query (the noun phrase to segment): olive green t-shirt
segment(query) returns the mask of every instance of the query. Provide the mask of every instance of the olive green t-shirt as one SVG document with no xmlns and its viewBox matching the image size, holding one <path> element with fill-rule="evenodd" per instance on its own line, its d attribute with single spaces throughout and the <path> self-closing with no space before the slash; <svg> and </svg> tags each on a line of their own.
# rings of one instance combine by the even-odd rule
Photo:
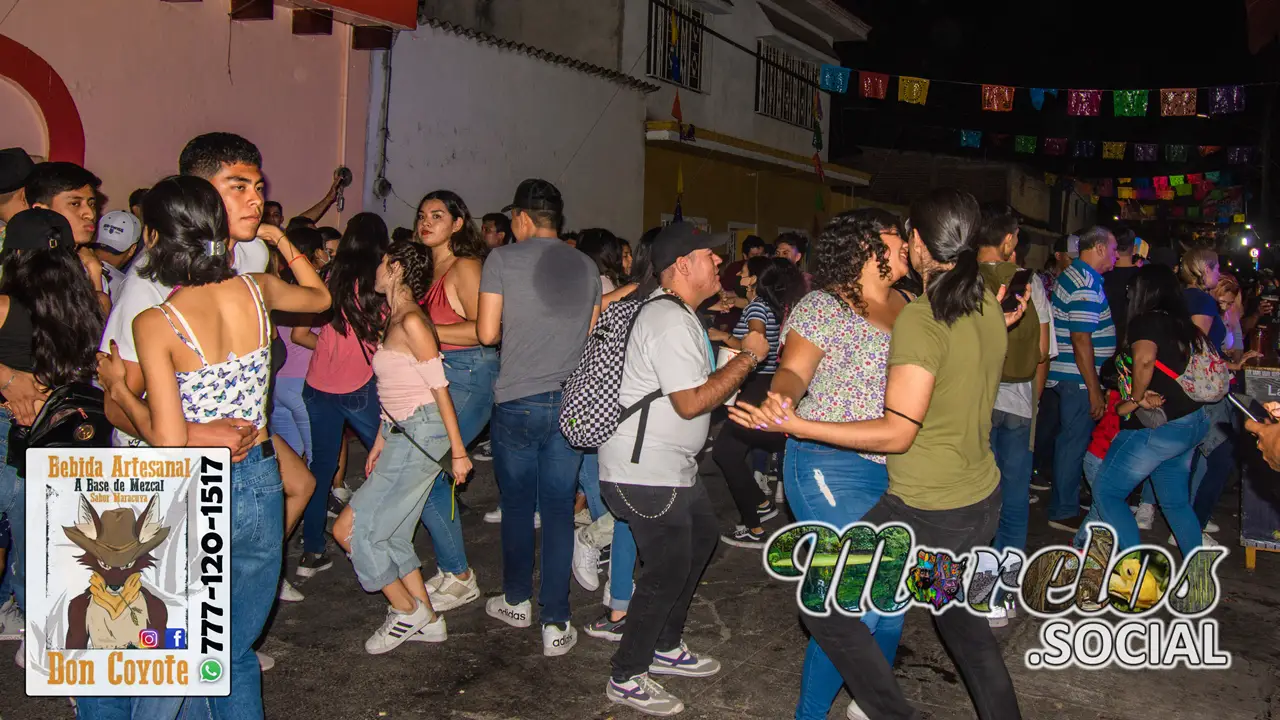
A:
<svg viewBox="0 0 1280 720">
<path fill-rule="evenodd" d="M 990 291 L 984 294 L 983 312 L 966 315 L 949 327 L 934 319 L 928 297 L 923 294 L 901 311 L 892 331 L 888 366 L 913 365 L 929 371 L 935 379 L 931 400 L 916 439 L 906 453 L 887 456 L 890 493 L 899 497 L 910 507 L 926 510 L 946 510 L 970 506 L 987 498 L 998 486 L 1000 477 L 990 445 L 992 414 L 1006 354 L 1007 333 L 1001 308 Z"/>
</svg>

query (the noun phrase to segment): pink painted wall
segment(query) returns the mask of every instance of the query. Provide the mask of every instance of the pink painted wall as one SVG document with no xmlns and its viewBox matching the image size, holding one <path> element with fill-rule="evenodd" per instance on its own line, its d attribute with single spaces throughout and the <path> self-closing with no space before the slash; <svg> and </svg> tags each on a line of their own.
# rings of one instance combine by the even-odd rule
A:
<svg viewBox="0 0 1280 720">
<path fill-rule="evenodd" d="M 167 4 L 159 0 L 43 0 L 19 3 L 0 32 L 36 52 L 57 71 L 67 85 L 81 115 L 86 139 L 86 166 L 102 178 L 111 209 L 123 208 L 131 191 L 177 171 L 177 156 L 190 137 L 209 131 L 237 132 L 255 143 L 263 153 L 269 198 L 283 203 L 287 219 L 318 201 L 331 184 L 333 168 L 345 163 L 355 174 L 354 188 L 362 188 L 369 91 L 369 53 L 350 50 L 350 27 L 335 23 L 333 36 L 292 36 L 289 9 L 277 7 L 274 21 L 229 22 L 227 0 Z M 0 123 L 0 147 L 33 142 L 32 118 L 39 114 L 28 105 L 17 112 L 7 108 Z M 346 192 L 345 218 L 362 209 L 359 190 Z M 1 101 L 25 99 L 20 91 L 7 83 L 0 90 Z M 340 224 L 333 210 L 323 222 Z M 44 147 L 28 147 L 28 152 L 44 154 Z"/>
</svg>

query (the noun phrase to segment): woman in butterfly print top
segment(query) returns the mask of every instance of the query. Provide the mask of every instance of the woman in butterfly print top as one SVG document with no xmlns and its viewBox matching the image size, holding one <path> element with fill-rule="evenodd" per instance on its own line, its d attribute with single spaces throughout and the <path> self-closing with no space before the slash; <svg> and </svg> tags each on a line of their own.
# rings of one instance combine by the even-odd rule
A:
<svg viewBox="0 0 1280 720">
<path fill-rule="evenodd" d="M 183 447 L 188 441 L 186 422 L 241 417 L 258 427 L 255 446 L 231 468 L 232 526 L 232 613 L 235 617 L 231 637 L 232 688 L 228 698 L 187 698 L 186 703 L 206 704 L 209 714 L 263 717 L 259 663 L 252 646 L 260 635 L 276 596 L 281 565 L 284 507 L 282 482 L 265 421 L 270 345 L 269 310 L 318 313 L 329 307 L 329 293 L 315 272 L 277 228 L 262 225 L 258 236 L 275 247 L 292 267 L 300 283 L 296 287 L 266 273 L 236 277 L 226 250 L 228 223 L 222 198 L 210 183 L 202 178 L 183 176 L 163 180 L 148 193 L 143 213 L 150 233 L 163 225 L 168 236 L 147 254 L 161 284 L 179 288 L 164 305 L 139 313 L 132 326 L 146 389 L 145 403 L 127 389 L 124 363 L 116 352 L 101 362 L 98 374 L 147 444 L 157 447 Z"/>
</svg>

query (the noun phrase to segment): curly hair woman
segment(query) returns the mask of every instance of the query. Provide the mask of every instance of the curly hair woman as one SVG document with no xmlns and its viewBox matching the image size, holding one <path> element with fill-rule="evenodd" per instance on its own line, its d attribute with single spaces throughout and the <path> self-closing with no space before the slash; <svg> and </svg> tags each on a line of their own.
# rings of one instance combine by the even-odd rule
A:
<svg viewBox="0 0 1280 720">
<path fill-rule="evenodd" d="M 383 410 L 381 429 L 366 462 L 367 479 L 335 522 L 333 536 L 340 546 L 350 554 L 357 577 L 367 592 L 381 591 L 391 606 L 382 625 L 364 644 L 369 654 L 384 654 L 417 635 L 420 640 L 439 643 L 447 639 L 445 621 L 433 608 L 421 574 L 421 563 L 412 545 L 416 522 L 447 457 L 452 476 L 464 481 L 472 468 L 449 389 L 436 329 L 418 304 L 432 277 L 431 255 L 426 248 L 409 240 L 392 244 L 376 270 L 374 290 L 386 297 L 386 323 L 372 363 Z"/>
<path fill-rule="evenodd" d="M 438 190 L 427 194 L 419 204 L 414 239 L 428 250 L 431 261 L 428 288 L 420 297 L 420 304 L 436 328 L 444 356 L 444 366 L 464 443 L 471 444 L 489 422 L 499 361 L 496 349 L 479 344 L 476 326 L 482 263 L 490 249 L 478 232 L 465 201 L 451 190 Z M 444 613 L 481 597 L 474 569 L 469 565 L 464 546 L 461 522 L 442 474 L 437 478 L 422 510 L 421 522 L 431 536 L 436 556 L 437 572 L 426 583 L 434 608 Z"/>
<path fill-rule="evenodd" d="M 833 217 L 811 248 L 817 270 L 812 291 L 804 297 L 785 320 L 781 356 L 770 388 L 798 406 L 799 417 L 817 421 L 840 422 L 874 419 L 883 415 L 890 336 L 896 319 L 912 298 L 891 287 L 910 272 L 907 250 L 896 216 L 879 209 L 861 209 Z M 783 469 L 784 491 L 797 521 L 822 521 L 841 528 L 860 519 L 883 495 L 889 483 L 884 454 L 843 449 L 790 437 L 786 442 Z M 842 683 L 840 674 L 815 641 L 809 641 L 796 720 L 825 719 Z M 902 616 L 882 617 L 867 615 L 865 621 L 877 624 L 873 632 L 887 659 L 892 664 L 902 629 Z"/>
</svg>

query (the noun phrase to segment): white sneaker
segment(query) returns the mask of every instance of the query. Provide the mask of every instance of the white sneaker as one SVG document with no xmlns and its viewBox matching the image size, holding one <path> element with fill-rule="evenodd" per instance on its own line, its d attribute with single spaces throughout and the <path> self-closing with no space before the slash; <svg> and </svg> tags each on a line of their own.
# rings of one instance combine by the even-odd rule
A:
<svg viewBox="0 0 1280 720">
<path fill-rule="evenodd" d="M 753 476 L 756 483 L 761 490 L 762 493 L 767 497 L 769 493 L 769 488 L 768 483 L 769 479 L 767 475 L 759 471 L 754 471 Z"/>
<path fill-rule="evenodd" d="M 857 704 L 856 700 L 850 702 L 846 712 L 846 716 L 847 720 L 870 720 L 869 716 L 866 715 Z"/>
<path fill-rule="evenodd" d="M 1215 523 L 1211 520 L 1206 523 L 1204 528 L 1204 532 L 1209 533 L 1215 533 L 1220 531 L 1220 527 Z"/>
<path fill-rule="evenodd" d="M 598 567 L 600 549 L 593 546 L 585 539 L 585 528 L 574 532 L 574 545 L 572 557 L 572 567 L 574 576 L 584 589 L 591 591 L 597 590 L 600 586 Z"/>
<path fill-rule="evenodd" d="M 718 673 L 722 668 L 721 663 L 713 658 L 706 656 L 699 656 L 692 653 L 682 640 L 676 648 L 666 651 L 655 651 L 649 669 L 649 674 L 659 674 L 698 678 L 709 677 Z"/>
<path fill-rule="evenodd" d="M 299 602 L 303 600 L 305 596 L 299 591 L 286 579 L 282 578 L 278 597 L 281 601 L 290 602 Z"/>
<path fill-rule="evenodd" d="M 543 646 L 543 655 L 549 657 L 553 657 L 565 655 L 575 646 L 578 638 L 577 630 L 567 621 L 563 626 L 564 630 L 554 624 L 544 624 L 542 628 Z"/>
<path fill-rule="evenodd" d="M 1209 547 L 1222 547 L 1222 545 L 1206 532 L 1202 534 L 1202 546 Z M 1171 534 L 1166 542 L 1171 546 L 1177 547 L 1176 537 Z"/>
<path fill-rule="evenodd" d="M 262 652 L 256 652 L 257 657 L 259 662 L 261 671 L 264 672 L 268 671 L 274 667 L 276 663 L 272 657 Z"/>
<path fill-rule="evenodd" d="M 590 525 L 593 521 L 591 517 L 589 509 L 584 508 L 584 509 L 577 512 L 574 517 L 575 526 L 580 527 Z"/>
<path fill-rule="evenodd" d="M 990 627 L 995 628 L 1007 626 L 1009 622 L 1007 608 L 1001 605 L 996 605 L 991 608 L 987 615 Z"/>
<path fill-rule="evenodd" d="M 365 649 L 370 654 L 382 654 L 394 649 L 435 620 L 431 609 L 419 600 L 411 613 L 403 613 L 392 607 L 388 608 L 387 616 L 383 624 L 365 643 Z"/>
<path fill-rule="evenodd" d="M 1134 515 L 1139 529 L 1144 530 L 1152 530 L 1155 511 L 1155 505 L 1148 503 L 1141 503 L 1134 512 Z"/>
<path fill-rule="evenodd" d="M 348 503 L 353 495 L 353 491 L 344 484 L 344 485 L 338 487 L 332 488 L 331 493 L 341 502 L 345 505 Z"/>
<path fill-rule="evenodd" d="M 470 577 L 464 580 L 454 574 L 441 571 L 424 583 L 433 608 L 438 613 L 454 609 L 478 599 L 480 595 L 476 573 L 473 567 L 470 571 Z"/>
<path fill-rule="evenodd" d="M 425 626 L 419 631 L 408 638 L 408 641 L 415 642 L 439 643 L 447 640 L 447 630 L 444 615 L 437 615 L 435 620 Z"/>
<path fill-rule="evenodd" d="M 620 683 L 610 679 L 606 687 L 606 696 L 613 703 L 630 706 L 647 715 L 664 717 L 676 715 L 683 711 L 684 706 L 682 701 L 667 691 L 646 673 L 643 673 Z"/>
<path fill-rule="evenodd" d="M 775 504 L 785 504 L 784 484 L 780 481 L 776 484 Z"/>
<path fill-rule="evenodd" d="M 17 605 L 15 599 L 11 597 L 7 602 L 0 606 L 0 640 L 22 640 L 25 632 L 25 619 L 24 615 Z"/>
<path fill-rule="evenodd" d="M 484 518 L 484 522 L 491 524 L 500 524 L 502 521 L 502 511 L 500 507 L 492 511 L 485 513 Z"/>
<path fill-rule="evenodd" d="M 489 599 L 486 604 L 486 610 L 487 614 L 517 628 L 527 628 L 531 626 L 531 602 L 527 600 L 515 605 L 508 604 L 505 599 L 505 595 L 499 595 Z"/>
</svg>

